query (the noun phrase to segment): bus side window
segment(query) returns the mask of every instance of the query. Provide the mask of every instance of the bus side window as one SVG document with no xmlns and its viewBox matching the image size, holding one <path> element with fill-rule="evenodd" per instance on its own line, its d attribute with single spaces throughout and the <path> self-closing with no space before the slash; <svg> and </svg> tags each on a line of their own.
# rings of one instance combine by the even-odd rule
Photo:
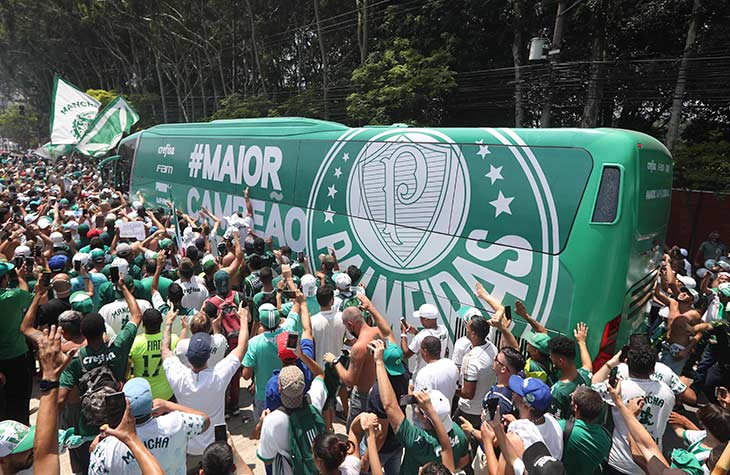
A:
<svg viewBox="0 0 730 475">
<path fill-rule="evenodd" d="M 592 219 L 592 223 L 598 223 L 611 224 L 616 222 L 619 214 L 621 179 L 621 169 L 617 166 L 610 165 L 604 166 L 598 192 L 596 198 Z"/>
</svg>

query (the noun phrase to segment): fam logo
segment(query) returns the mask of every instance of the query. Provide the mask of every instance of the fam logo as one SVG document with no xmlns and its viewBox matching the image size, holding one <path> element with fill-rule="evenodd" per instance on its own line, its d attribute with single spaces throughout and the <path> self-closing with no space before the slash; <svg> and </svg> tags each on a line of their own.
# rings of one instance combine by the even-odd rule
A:
<svg viewBox="0 0 730 475">
<path fill-rule="evenodd" d="M 497 300 L 522 300 L 543 324 L 550 315 L 558 283 L 560 241 L 556 209 L 548 182 L 535 154 L 514 131 L 507 129 L 456 129 L 452 131 L 414 128 L 373 129 L 351 129 L 338 138 L 317 163 L 321 163 L 313 183 L 307 206 L 307 255 L 316 256 L 330 248 L 335 249 L 341 269 L 355 264 L 363 271 L 361 281 L 383 314 L 396 321 L 403 314 L 410 320 L 412 312 L 425 302 L 437 305 L 453 339 L 463 333 L 463 323 L 456 316 L 461 305 L 484 306 L 474 297 L 474 285 L 480 281 Z"/>
<path fill-rule="evenodd" d="M 160 146 L 157 151 L 158 155 L 162 155 L 163 157 L 164 158 L 168 156 L 174 156 L 175 154 L 175 147 L 174 147 L 170 144 L 165 144 L 164 146 Z"/>
<path fill-rule="evenodd" d="M 172 174 L 173 172 L 173 167 L 170 165 L 159 164 L 156 166 L 156 170 L 158 173 L 165 174 Z"/>
</svg>

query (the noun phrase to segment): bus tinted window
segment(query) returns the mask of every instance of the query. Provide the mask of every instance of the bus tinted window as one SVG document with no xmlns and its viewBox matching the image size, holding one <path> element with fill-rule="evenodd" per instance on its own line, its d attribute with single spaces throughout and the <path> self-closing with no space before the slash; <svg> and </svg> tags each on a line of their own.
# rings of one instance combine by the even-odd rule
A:
<svg viewBox="0 0 730 475">
<path fill-rule="evenodd" d="M 595 223 L 613 223 L 616 219 L 618 212 L 621 172 L 619 168 L 614 166 L 608 166 L 603 169 L 602 175 L 595 206 L 592 221 Z"/>
</svg>

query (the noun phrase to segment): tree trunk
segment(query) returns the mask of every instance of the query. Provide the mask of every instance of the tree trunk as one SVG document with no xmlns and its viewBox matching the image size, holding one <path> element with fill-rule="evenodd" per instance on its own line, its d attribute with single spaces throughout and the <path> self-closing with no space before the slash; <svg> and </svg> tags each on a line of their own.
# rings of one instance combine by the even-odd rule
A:
<svg viewBox="0 0 730 475">
<path fill-rule="evenodd" d="M 157 53 L 155 53 L 155 66 L 158 82 L 161 102 L 163 114 L 163 122 L 168 124 L 168 117 L 164 85 L 161 70 L 159 62 L 159 57 Z"/>
<path fill-rule="evenodd" d="M 603 2 L 597 2 L 596 11 L 594 14 L 594 36 L 592 44 L 591 65 L 589 81 L 584 109 L 580 124 L 581 127 L 596 127 L 599 113 L 603 96 L 603 91 L 605 67 L 603 63 L 606 58 L 605 3 Z"/>
<path fill-rule="evenodd" d="M 522 33 L 523 27 L 523 0 L 513 0 L 513 35 L 512 52 L 514 68 L 515 86 L 515 127 L 519 128 L 524 126 L 524 110 L 522 69 L 523 63 L 523 37 Z"/>
<path fill-rule="evenodd" d="M 700 19 L 701 0 L 694 0 L 688 28 L 683 56 L 680 64 L 674 92 L 670 118 L 665 142 L 668 149 L 672 150 L 679 135 L 679 128 L 682 112 L 687 79 L 687 71 L 690 59 L 695 55 L 696 49 L 696 39 L 698 26 Z"/>
<path fill-rule="evenodd" d="M 358 13 L 358 26 L 357 30 L 358 38 L 358 42 L 360 53 L 360 64 L 364 64 L 366 62 L 368 54 L 368 41 L 369 31 L 368 22 L 368 0 L 356 0 L 356 4 Z"/>
<path fill-rule="evenodd" d="M 328 94 L 327 90 L 328 76 L 328 68 L 324 40 L 321 29 L 318 0 L 313 0 L 317 31 L 321 55 L 322 67 L 323 89 L 324 119 L 329 120 Z"/>
<path fill-rule="evenodd" d="M 254 55 L 255 60 L 259 76 L 261 88 L 264 96 L 268 96 L 265 83 L 262 72 L 260 60 L 258 52 L 256 36 L 252 8 L 251 10 L 250 0 L 246 0 L 249 16 L 250 25 L 251 31 L 251 38 Z"/>
</svg>

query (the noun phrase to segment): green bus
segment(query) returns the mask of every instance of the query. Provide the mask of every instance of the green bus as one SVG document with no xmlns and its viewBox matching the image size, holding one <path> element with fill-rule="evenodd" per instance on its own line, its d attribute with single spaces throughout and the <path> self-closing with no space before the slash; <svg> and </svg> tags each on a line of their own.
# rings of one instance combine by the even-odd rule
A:
<svg viewBox="0 0 730 475">
<path fill-rule="evenodd" d="M 475 281 L 481 283 L 507 306 L 521 299 L 533 316 L 552 331 L 569 334 L 580 320 L 589 324 L 589 347 L 600 365 L 628 335 L 642 327 L 662 253 L 671 199 L 672 159 L 666 148 L 650 136 L 626 130 L 600 129 L 417 128 L 397 125 L 354 128 L 332 122 L 302 118 L 266 118 L 160 125 L 129 136 L 119 146 L 120 157 L 131 165 L 130 192 L 142 191 L 149 202 L 163 203 L 169 198 L 192 216 L 203 206 L 222 217 L 246 208 L 241 190 L 250 186 L 256 233 L 305 252 L 313 266 L 317 255 L 334 248 L 341 267 L 360 266 L 368 293 L 393 324 L 425 303 L 436 304 L 453 339 L 464 332 L 456 310 L 462 305 L 481 306 L 474 294 Z M 528 329 L 516 318 L 514 332 L 518 336 Z"/>
</svg>

